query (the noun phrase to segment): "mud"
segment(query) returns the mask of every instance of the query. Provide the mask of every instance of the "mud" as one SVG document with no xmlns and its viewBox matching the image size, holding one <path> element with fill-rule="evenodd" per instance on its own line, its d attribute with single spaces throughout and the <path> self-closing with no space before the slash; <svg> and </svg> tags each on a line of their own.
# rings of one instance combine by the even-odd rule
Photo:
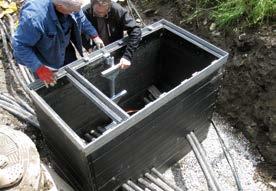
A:
<svg viewBox="0 0 276 191">
<path fill-rule="evenodd" d="M 227 119 L 236 127 L 242 129 L 251 142 L 256 145 L 267 160 L 269 162 L 276 164 L 276 95 L 276 42 L 275 33 L 272 26 L 268 27 L 265 27 L 258 30 L 254 30 L 235 36 L 234 41 L 230 47 L 231 58 L 225 69 L 226 70 L 222 87 L 217 106 L 217 111 Z"/>
<path fill-rule="evenodd" d="M 221 29 L 217 29 L 212 21 L 207 19 L 207 16 L 200 19 L 194 19 L 192 23 L 186 19 L 194 12 L 195 2 L 191 1 L 164 1 L 149 1 L 144 0 L 140 1 L 135 1 L 138 8 L 142 13 L 142 10 L 151 10 L 151 15 L 142 14 L 145 23 L 150 23 L 160 19 L 164 18 L 178 25 L 229 52 L 230 56 L 228 62 L 225 67 L 224 77 L 216 106 L 216 111 L 228 121 L 232 125 L 243 132 L 253 145 L 259 150 L 266 160 L 262 168 L 265 172 L 269 171 L 270 174 L 276 175 L 276 107 L 276 25 L 271 22 L 266 23 L 261 27 L 252 28 L 248 29 L 234 28 L 230 30 Z"/>
</svg>

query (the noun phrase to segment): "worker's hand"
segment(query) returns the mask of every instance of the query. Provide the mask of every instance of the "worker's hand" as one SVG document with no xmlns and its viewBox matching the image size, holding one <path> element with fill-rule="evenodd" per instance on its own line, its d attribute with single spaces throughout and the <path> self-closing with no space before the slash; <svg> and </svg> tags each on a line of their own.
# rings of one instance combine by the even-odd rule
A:
<svg viewBox="0 0 276 191">
<path fill-rule="evenodd" d="M 41 66 L 37 69 L 35 73 L 36 73 L 40 80 L 44 82 L 45 85 L 48 89 L 49 85 L 52 86 L 54 86 L 56 84 L 56 80 L 54 74 L 50 69 L 43 65 Z"/>
<path fill-rule="evenodd" d="M 92 47 L 91 49 L 90 47 L 87 51 L 90 53 L 94 52 L 93 51 Z"/>
<path fill-rule="evenodd" d="M 121 69 L 126 69 L 130 67 L 131 66 L 131 62 L 128 60 L 122 57 L 120 60 L 120 64 L 119 62 L 120 66 Z"/>
<path fill-rule="evenodd" d="M 95 43 L 97 48 L 100 49 L 104 47 L 105 46 L 103 42 L 99 36 L 98 36 L 94 38 L 93 39 L 94 43 Z"/>
</svg>

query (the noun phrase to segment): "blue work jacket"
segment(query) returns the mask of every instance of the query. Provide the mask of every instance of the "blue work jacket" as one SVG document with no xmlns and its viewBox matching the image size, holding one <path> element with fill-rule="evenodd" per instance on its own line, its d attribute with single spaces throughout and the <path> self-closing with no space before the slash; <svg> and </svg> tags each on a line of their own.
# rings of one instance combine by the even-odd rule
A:
<svg viewBox="0 0 276 191">
<path fill-rule="evenodd" d="M 82 51 L 81 32 L 91 37 L 95 37 L 98 35 L 96 30 L 86 18 L 82 11 L 77 12 L 69 15 L 73 21 L 71 35 L 69 40 L 66 36 L 60 24 L 53 4 L 51 0 L 27 0 L 22 7 L 20 14 L 19 24 L 13 36 L 12 43 L 14 56 L 18 63 L 29 67 L 34 72 L 42 65 L 46 65 L 51 67 L 57 69 L 63 66 L 65 57 L 65 51 L 70 39 L 71 41 L 82 56 Z"/>
</svg>

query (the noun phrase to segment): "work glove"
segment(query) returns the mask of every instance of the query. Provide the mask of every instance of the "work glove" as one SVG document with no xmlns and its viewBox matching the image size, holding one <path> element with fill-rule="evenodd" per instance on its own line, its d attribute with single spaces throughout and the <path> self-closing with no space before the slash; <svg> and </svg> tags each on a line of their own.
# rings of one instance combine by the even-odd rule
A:
<svg viewBox="0 0 276 191">
<path fill-rule="evenodd" d="M 44 82 L 45 85 L 48 89 L 49 85 L 51 86 L 54 86 L 56 84 L 56 80 L 54 74 L 50 69 L 43 65 L 39 67 L 35 72 L 39 79 L 43 82 Z"/>
<path fill-rule="evenodd" d="M 99 49 L 100 49 L 104 47 L 105 46 L 103 42 L 99 36 L 98 36 L 94 38 L 93 39 L 93 40 L 98 50 Z"/>
<path fill-rule="evenodd" d="M 131 66 L 131 62 L 125 58 L 122 57 L 120 60 L 120 64 L 119 62 L 120 66 L 121 69 L 126 69 L 130 67 Z"/>
</svg>

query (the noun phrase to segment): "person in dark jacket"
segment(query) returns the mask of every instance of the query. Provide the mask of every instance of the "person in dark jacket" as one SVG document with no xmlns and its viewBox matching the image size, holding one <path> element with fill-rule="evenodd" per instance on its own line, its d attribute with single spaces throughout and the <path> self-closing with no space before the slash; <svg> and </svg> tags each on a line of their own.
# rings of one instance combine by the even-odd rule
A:
<svg viewBox="0 0 276 191">
<path fill-rule="evenodd" d="M 127 46 L 125 51 L 120 61 L 121 69 L 127 69 L 131 64 L 131 60 L 134 52 L 137 48 L 141 39 L 141 30 L 134 19 L 129 14 L 127 10 L 117 3 L 113 2 L 110 0 L 91 0 L 91 3 L 83 7 L 83 11 L 89 21 L 94 25 L 105 45 L 107 45 L 117 40 L 121 39 L 124 35 L 124 31 L 127 31 L 129 37 Z M 91 45 L 89 40 L 83 36 L 83 45 L 87 50 L 91 51 L 93 45 Z"/>
<path fill-rule="evenodd" d="M 46 86 L 55 84 L 55 79 L 53 71 L 54 71 L 71 62 L 77 59 L 74 48 L 71 42 L 73 43 L 80 54 L 82 55 L 81 33 L 83 33 L 90 37 L 99 48 L 105 45 L 98 36 L 96 29 L 92 25 L 86 18 L 82 10 L 81 9 L 82 1 L 78 0 L 26 0 L 23 5 L 20 14 L 19 24 L 13 36 L 12 43 L 14 52 L 14 56 L 18 63 L 26 66 L 32 70 L 40 80 L 44 82 Z"/>
</svg>

